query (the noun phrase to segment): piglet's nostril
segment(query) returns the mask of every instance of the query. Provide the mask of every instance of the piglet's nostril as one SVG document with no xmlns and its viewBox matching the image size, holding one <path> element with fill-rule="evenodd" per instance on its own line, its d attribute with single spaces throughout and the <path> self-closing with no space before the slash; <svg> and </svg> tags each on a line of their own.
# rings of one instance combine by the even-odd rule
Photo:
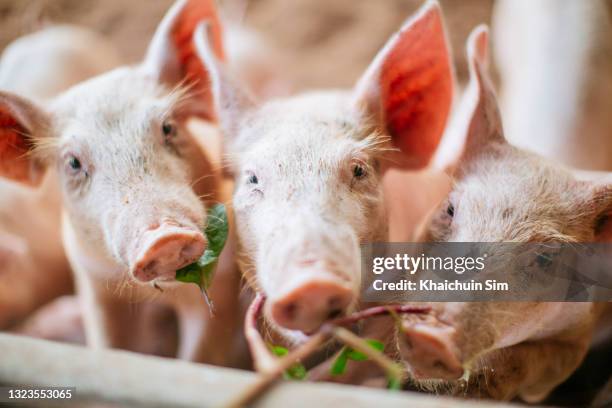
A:
<svg viewBox="0 0 612 408">
<path fill-rule="evenodd" d="M 283 317 L 289 320 L 290 320 L 294 319 L 298 311 L 298 305 L 295 303 L 291 302 L 284 306 L 283 310 L 280 312 L 285 316 Z"/>
<path fill-rule="evenodd" d="M 156 267 L 158 263 L 157 260 L 152 260 L 152 261 L 148 263 L 143 267 L 143 271 L 147 273 L 150 273 L 155 270 L 155 266 Z"/>
<path fill-rule="evenodd" d="M 342 309 L 334 309 L 330 311 L 327 317 L 329 319 L 333 319 L 339 317 L 342 313 Z"/>
<path fill-rule="evenodd" d="M 336 309 L 341 307 L 343 301 L 341 297 L 339 296 L 333 296 L 328 299 L 328 307 L 331 309 Z"/>
</svg>

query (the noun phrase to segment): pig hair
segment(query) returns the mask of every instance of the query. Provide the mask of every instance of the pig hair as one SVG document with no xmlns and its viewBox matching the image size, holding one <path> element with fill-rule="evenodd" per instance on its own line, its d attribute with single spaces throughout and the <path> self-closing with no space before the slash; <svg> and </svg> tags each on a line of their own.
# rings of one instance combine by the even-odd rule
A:
<svg viewBox="0 0 612 408">
<path fill-rule="evenodd" d="M 180 108 L 185 102 L 193 97 L 197 93 L 193 91 L 196 87 L 197 81 L 188 82 L 186 79 L 184 79 L 173 87 L 170 91 L 167 96 L 168 105 L 168 109 L 165 114 L 168 115 L 172 112 Z"/>
<path fill-rule="evenodd" d="M 251 289 L 257 292 L 262 292 L 261 288 L 258 281 L 256 271 L 256 266 L 253 261 L 254 257 L 253 255 L 248 253 L 244 245 L 239 245 L 238 253 L 236 257 L 238 261 L 239 268 L 242 272 L 242 278 L 247 284 L 242 286 L 242 291 L 246 291 Z"/>
</svg>

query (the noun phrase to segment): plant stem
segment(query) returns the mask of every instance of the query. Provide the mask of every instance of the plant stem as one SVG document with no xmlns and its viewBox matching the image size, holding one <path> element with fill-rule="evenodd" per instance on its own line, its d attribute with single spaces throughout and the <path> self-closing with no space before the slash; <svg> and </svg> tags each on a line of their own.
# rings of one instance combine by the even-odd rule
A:
<svg viewBox="0 0 612 408">
<path fill-rule="evenodd" d="M 336 326 L 346 326 L 368 318 L 382 315 L 403 314 L 424 314 L 430 312 L 431 308 L 428 306 L 400 305 L 387 305 L 383 306 L 376 306 L 356 312 L 348 316 L 341 317 L 330 321 L 327 323 Z"/>
<path fill-rule="evenodd" d="M 258 329 L 257 320 L 266 298 L 261 294 L 257 294 L 255 298 L 249 307 L 246 314 L 244 327 L 245 335 L 254 363 L 256 371 L 263 373 L 269 372 L 275 368 L 278 359 L 270 352 L 261 335 Z"/>
<path fill-rule="evenodd" d="M 401 368 L 385 355 L 371 348 L 368 343 L 343 327 L 371 317 L 386 315 L 411 314 L 421 314 L 430 312 L 430 308 L 426 306 L 398 305 L 377 306 L 360 311 L 347 316 L 332 320 L 326 323 L 304 343 L 281 358 L 276 358 L 268 349 L 258 329 L 257 321 L 266 297 L 258 293 L 248 309 L 245 321 L 245 334 L 254 362 L 256 370 L 261 374 L 254 383 L 247 388 L 234 400 L 229 403 L 227 407 L 242 407 L 254 401 L 277 380 L 281 377 L 283 373 L 297 362 L 307 357 L 332 336 L 354 349 L 363 353 L 385 370 L 388 376 L 401 380 L 403 379 L 403 372 Z"/>
<path fill-rule="evenodd" d="M 255 400 L 278 379 L 282 376 L 283 372 L 288 369 L 298 361 L 304 359 L 317 350 L 319 346 L 325 342 L 329 337 L 331 333 L 327 330 L 322 330 L 313 335 L 304 343 L 299 347 L 291 351 L 285 356 L 277 360 L 274 366 L 268 371 L 260 375 L 253 384 L 252 384 L 234 400 L 225 407 L 230 408 L 241 408 L 246 406 Z"/>
</svg>

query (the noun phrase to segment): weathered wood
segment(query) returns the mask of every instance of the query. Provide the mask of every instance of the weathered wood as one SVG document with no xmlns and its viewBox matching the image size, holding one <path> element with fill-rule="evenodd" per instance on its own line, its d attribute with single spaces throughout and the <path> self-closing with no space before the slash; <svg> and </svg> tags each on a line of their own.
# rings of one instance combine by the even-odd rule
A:
<svg viewBox="0 0 612 408">
<path fill-rule="evenodd" d="M 0 383 L 31 385 L 76 387 L 77 398 L 88 400 L 129 403 L 146 406 L 197 407 L 222 406 L 229 401 L 240 391 L 256 381 L 256 374 L 238 370 L 208 366 L 114 350 L 94 350 L 81 347 L 5 334 L 0 334 Z M 282 382 L 259 400 L 257 406 L 266 407 L 299 407 L 354 406 L 442 408 L 447 407 L 511 407 L 507 404 L 468 401 L 408 392 L 394 392 L 334 384 L 289 382 Z"/>
</svg>

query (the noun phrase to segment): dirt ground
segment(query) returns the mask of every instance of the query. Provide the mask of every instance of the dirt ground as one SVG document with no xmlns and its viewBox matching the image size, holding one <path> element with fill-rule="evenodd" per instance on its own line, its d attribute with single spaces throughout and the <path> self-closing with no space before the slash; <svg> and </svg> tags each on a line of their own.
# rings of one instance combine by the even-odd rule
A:
<svg viewBox="0 0 612 408">
<path fill-rule="evenodd" d="M 221 8 L 227 17 L 258 29 L 284 56 L 284 73 L 297 89 L 330 86 L 349 86 L 354 82 L 386 40 L 423 1 L 416 0 L 226 0 L 221 2 Z M 155 27 L 173 0 L 0 0 L 0 49 L 19 36 L 35 30 L 48 23 L 73 23 L 88 26 L 112 39 L 127 61 L 137 61 L 142 55 Z M 449 28 L 449 34 L 457 63 L 458 77 L 462 80 L 466 75 L 463 45 L 470 30 L 479 23 L 490 21 L 492 0 L 442 0 L 442 5 Z"/>
</svg>

